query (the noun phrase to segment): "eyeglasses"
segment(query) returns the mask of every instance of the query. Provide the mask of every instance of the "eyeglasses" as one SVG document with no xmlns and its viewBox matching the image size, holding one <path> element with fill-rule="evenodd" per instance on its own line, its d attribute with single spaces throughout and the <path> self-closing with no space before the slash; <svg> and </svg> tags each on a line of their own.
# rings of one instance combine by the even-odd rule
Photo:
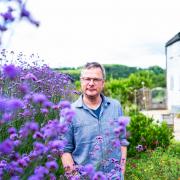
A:
<svg viewBox="0 0 180 180">
<path fill-rule="evenodd" d="M 104 80 L 101 78 L 94 78 L 84 77 L 79 78 L 84 82 L 88 84 L 89 83 L 92 81 L 93 81 L 93 83 L 97 84 L 102 81 Z"/>
</svg>

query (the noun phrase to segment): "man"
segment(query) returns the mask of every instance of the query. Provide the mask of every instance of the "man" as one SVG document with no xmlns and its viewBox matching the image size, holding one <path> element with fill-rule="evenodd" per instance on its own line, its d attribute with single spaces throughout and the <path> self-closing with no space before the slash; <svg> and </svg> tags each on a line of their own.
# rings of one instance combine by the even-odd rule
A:
<svg viewBox="0 0 180 180">
<path fill-rule="evenodd" d="M 113 171 L 115 165 L 114 161 L 120 165 L 121 165 L 121 170 L 119 176 L 122 180 L 125 171 L 125 167 L 127 151 L 127 147 L 128 143 L 126 139 L 125 130 L 121 136 L 121 143 L 120 147 L 116 148 L 112 148 L 112 142 L 114 142 L 114 131 L 113 127 L 114 121 L 118 119 L 118 117 L 122 116 L 122 109 L 118 101 L 104 96 L 102 93 L 104 87 L 105 81 L 105 71 L 103 66 L 96 62 L 92 62 L 86 64 L 82 69 L 80 78 L 81 84 L 82 94 L 77 101 L 72 104 L 76 114 L 72 122 L 66 135 L 67 143 L 66 147 L 64 148 L 64 152 L 61 158 L 63 165 L 67 171 L 72 172 L 74 171 L 74 165 L 83 165 L 92 164 L 97 171 L 101 171 L 107 174 L 109 173 L 109 176 L 113 177 L 113 174 L 110 175 Z"/>
</svg>

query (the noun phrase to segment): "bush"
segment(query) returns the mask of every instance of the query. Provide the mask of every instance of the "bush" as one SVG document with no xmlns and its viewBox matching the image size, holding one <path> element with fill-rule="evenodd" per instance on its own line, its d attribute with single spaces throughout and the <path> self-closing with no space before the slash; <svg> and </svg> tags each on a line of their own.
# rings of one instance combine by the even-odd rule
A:
<svg viewBox="0 0 180 180">
<path fill-rule="evenodd" d="M 130 144 L 129 146 L 128 153 L 129 156 L 133 156 L 139 151 L 149 150 L 153 150 L 158 147 L 166 148 L 167 147 L 170 145 L 171 141 L 173 138 L 173 130 L 170 128 L 168 126 L 166 122 L 158 123 L 157 123 L 151 118 L 147 117 L 141 113 L 139 112 L 130 112 L 131 121 L 128 127 L 128 130 L 130 134 L 129 140 Z"/>
</svg>

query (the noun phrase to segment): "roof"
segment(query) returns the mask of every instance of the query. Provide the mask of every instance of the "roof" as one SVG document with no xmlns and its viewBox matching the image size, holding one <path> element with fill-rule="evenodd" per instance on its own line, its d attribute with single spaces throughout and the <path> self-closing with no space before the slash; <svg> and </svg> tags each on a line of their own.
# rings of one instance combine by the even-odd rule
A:
<svg viewBox="0 0 180 180">
<path fill-rule="evenodd" d="M 180 41 L 180 32 L 178 33 L 165 44 L 165 47 L 167 47 L 178 41 Z"/>
</svg>

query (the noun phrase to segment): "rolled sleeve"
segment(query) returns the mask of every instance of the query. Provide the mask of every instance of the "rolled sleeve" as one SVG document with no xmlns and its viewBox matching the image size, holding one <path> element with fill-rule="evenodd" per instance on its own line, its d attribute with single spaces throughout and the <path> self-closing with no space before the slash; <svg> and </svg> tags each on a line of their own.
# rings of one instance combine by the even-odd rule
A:
<svg viewBox="0 0 180 180">
<path fill-rule="evenodd" d="M 74 138 L 73 127 L 72 123 L 68 125 L 67 124 L 68 128 L 67 131 L 65 133 L 62 137 L 62 138 L 65 142 L 65 145 L 63 149 L 63 152 L 67 152 L 72 153 L 74 149 Z M 65 119 L 64 118 L 60 118 L 60 123 L 63 123 L 61 124 L 65 123 Z"/>
<path fill-rule="evenodd" d="M 73 129 L 72 125 L 69 125 L 68 130 L 64 135 L 64 139 L 66 142 L 66 144 L 64 148 L 63 149 L 64 152 L 67 152 L 72 153 L 74 149 L 74 142 Z"/>
<path fill-rule="evenodd" d="M 125 130 L 121 136 L 120 137 L 121 146 L 128 146 L 129 144 L 129 143 L 126 138 L 126 128 Z M 122 108 L 120 103 L 117 105 L 119 106 L 118 111 L 119 116 L 123 116 L 123 113 Z"/>
<path fill-rule="evenodd" d="M 126 129 L 124 132 L 120 137 L 121 146 L 128 146 L 129 144 L 128 140 L 127 142 L 126 133 Z"/>
</svg>

